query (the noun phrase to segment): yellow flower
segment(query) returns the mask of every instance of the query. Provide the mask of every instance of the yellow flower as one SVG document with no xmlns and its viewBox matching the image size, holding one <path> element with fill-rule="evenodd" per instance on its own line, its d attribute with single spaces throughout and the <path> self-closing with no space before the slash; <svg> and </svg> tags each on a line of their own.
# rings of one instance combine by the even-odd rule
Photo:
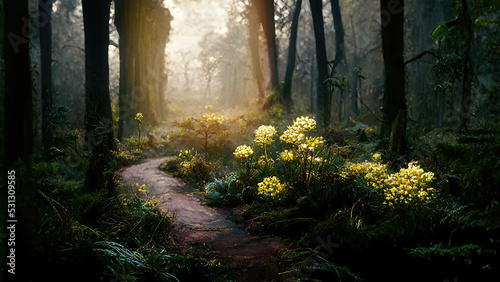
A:
<svg viewBox="0 0 500 282">
<path fill-rule="evenodd" d="M 273 197 L 273 198 L 278 196 L 284 189 L 285 185 L 280 183 L 278 178 L 275 176 L 271 176 L 273 177 L 268 177 L 263 180 L 262 182 L 258 183 L 258 193 L 264 195 Z"/>
<path fill-rule="evenodd" d="M 381 154 L 379 153 L 374 153 L 372 156 L 372 160 L 375 162 L 380 162 L 381 160 Z"/>
<path fill-rule="evenodd" d="M 246 145 L 242 145 L 237 147 L 234 153 L 233 153 L 235 157 L 242 159 L 248 158 L 252 156 L 253 154 L 253 149 L 250 147 Z"/>
<path fill-rule="evenodd" d="M 286 143 L 291 144 L 296 144 L 300 142 L 305 139 L 305 136 L 303 132 L 298 128 L 293 126 L 289 126 L 287 130 L 283 132 L 279 139 Z"/>
<path fill-rule="evenodd" d="M 298 117 L 294 122 L 293 127 L 299 128 L 300 130 L 305 131 L 311 131 L 315 129 L 316 127 L 316 121 L 312 118 L 301 116 L 303 117 Z"/>
<path fill-rule="evenodd" d="M 286 150 L 284 150 L 284 151 L 280 153 L 280 158 L 282 161 L 289 162 L 293 160 L 294 159 L 294 155 L 292 151 Z"/>
<path fill-rule="evenodd" d="M 254 142 L 259 145 L 263 146 L 272 144 L 274 136 L 278 133 L 277 132 L 274 126 L 268 126 L 262 125 L 254 131 L 255 135 L 255 137 Z"/>
<path fill-rule="evenodd" d="M 141 123 L 143 118 L 143 114 L 141 113 L 137 113 L 135 117 L 135 119 L 137 123 Z"/>
<path fill-rule="evenodd" d="M 146 194 L 150 191 L 146 190 L 146 184 L 144 184 L 140 186 L 138 190 L 138 191 Z"/>
<path fill-rule="evenodd" d="M 311 118 L 302 116 L 297 118 L 294 122 L 292 126 L 288 126 L 287 130 L 280 136 L 280 140 L 286 143 L 291 144 L 296 144 L 302 142 L 305 138 L 304 132 L 315 130 L 316 125 L 316 121 Z"/>
</svg>

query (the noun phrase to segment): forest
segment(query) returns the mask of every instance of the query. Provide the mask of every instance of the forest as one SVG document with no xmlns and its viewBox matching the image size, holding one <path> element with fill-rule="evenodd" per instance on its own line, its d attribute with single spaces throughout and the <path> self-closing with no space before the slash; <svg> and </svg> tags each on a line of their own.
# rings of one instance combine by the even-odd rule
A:
<svg viewBox="0 0 500 282">
<path fill-rule="evenodd" d="M 0 0 L 0 281 L 434 281 L 438 282 L 497 281 L 500 275 L 500 0 L 156 0 Z"/>
</svg>

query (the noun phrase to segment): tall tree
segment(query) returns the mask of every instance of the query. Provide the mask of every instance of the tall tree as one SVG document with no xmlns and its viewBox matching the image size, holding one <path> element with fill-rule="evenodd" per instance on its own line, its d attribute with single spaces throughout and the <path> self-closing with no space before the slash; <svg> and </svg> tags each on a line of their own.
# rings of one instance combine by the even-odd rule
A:
<svg viewBox="0 0 500 282">
<path fill-rule="evenodd" d="M 259 26 L 258 22 L 257 14 L 255 10 L 256 8 L 253 2 L 249 2 L 251 3 L 247 7 L 247 11 L 246 15 L 249 22 L 249 44 L 252 63 L 253 76 L 257 83 L 259 99 L 261 101 L 263 101 L 265 97 L 264 84 L 264 80 L 260 58 L 258 34 Z"/>
<path fill-rule="evenodd" d="M 9 184 L 13 184 L 15 188 L 16 205 L 15 218 L 8 219 L 23 219 L 16 223 L 8 223 L 15 226 L 15 234 L 16 244 L 15 248 L 16 274 L 15 280 L 24 281 L 29 281 L 28 274 L 28 265 L 32 265 L 33 248 L 32 243 L 36 227 L 32 214 L 34 210 L 33 206 L 36 202 L 34 198 L 35 194 L 30 176 L 33 150 L 33 111 L 32 82 L 29 47 L 30 43 L 30 35 L 28 5 L 28 0 L 19 0 L 17 1 L 3 1 L 3 5 L 0 9 L 3 22 L 1 24 L 3 46 L 4 88 L 0 90 L 3 98 L 3 131 L 0 135 L 3 145 L 3 158 L 0 163 L 2 187 L 1 192 L 3 199 L 0 204 L 0 227 L 2 232 L 6 230 L 7 202 L 7 176 L 15 176 L 14 183 L 11 183 L 13 179 L 9 177 Z M 0 261 L 4 266 L 0 280 L 5 281 L 11 280 L 14 275 L 7 273 L 7 263 L 6 258 L 9 253 L 0 251 L 1 257 Z M 6 251 L 9 248 L 1 248 Z"/>
<path fill-rule="evenodd" d="M 86 177 L 86 188 L 90 191 L 96 191 L 102 188 L 106 183 L 106 179 L 103 174 L 107 166 L 109 160 L 110 152 L 114 147 L 114 139 L 112 117 L 109 88 L 109 72 L 108 57 L 109 35 L 110 0 L 82 0 L 84 23 L 85 45 L 85 97 L 86 109 L 85 122 L 86 138 L 91 150 L 90 162 Z"/>
<path fill-rule="evenodd" d="M 380 0 L 383 56 L 385 71 L 385 86 L 383 100 L 383 121 L 381 125 L 381 134 L 390 138 L 389 152 L 394 154 L 398 152 L 403 154 L 406 150 L 406 138 L 407 108 L 405 94 L 404 44 L 404 0 Z"/>
<path fill-rule="evenodd" d="M 144 1 L 122 0 L 115 0 L 116 11 L 115 24 L 120 37 L 120 75 L 119 98 L 119 121 L 118 140 L 130 133 L 129 127 L 136 113 L 140 112 L 144 114 L 145 122 L 151 125 L 157 125 L 161 122 L 165 104 L 164 97 L 164 92 L 166 80 L 164 53 L 170 30 L 170 22 L 172 18 L 168 9 L 164 7 L 161 1 L 150 0 Z"/>
<path fill-rule="evenodd" d="M 33 146 L 32 89 L 30 66 L 28 14 L 28 2 L 24 0 L 19 1 L 4 1 L 4 8 L 5 12 L 4 19 L 4 49 L 5 83 L 4 102 L 5 108 L 4 112 L 5 132 L 2 134 L 5 139 L 5 166 L 12 165 L 18 158 L 26 162 L 30 160 Z"/>
<path fill-rule="evenodd" d="M 131 11 L 133 8 L 131 4 L 124 0 L 115 0 L 115 25 L 119 34 L 119 51 L 120 65 L 119 88 L 118 102 L 119 110 L 119 114 L 117 139 L 121 141 L 124 134 L 125 120 L 128 118 L 125 104 L 127 99 L 126 95 L 130 95 L 128 89 L 132 87 L 131 82 L 133 75 L 133 71 L 131 57 L 130 55 L 132 46 L 130 37 L 131 37 L 129 30 L 133 28 L 133 24 L 132 21 L 126 19 L 131 19 Z"/>
<path fill-rule="evenodd" d="M 332 97 L 336 89 L 339 94 L 338 101 L 339 108 L 338 113 L 339 121 L 341 121 L 344 114 L 345 117 L 347 111 L 347 100 L 344 96 L 344 92 L 345 84 L 347 84 L 347 80 L 343 78 L 348 74 L 346 61 L 345 56 L 345 45 L 344 40 L 345 34 L 343 22 L 340 9 L 339 0 L 330 0 L 335 32 L 335 56 L 333 64 L 331 66 L 332 68 L 330 76 L 331 81 L 330 88 L 330 97 Z M 335 78 L 336 74 L 339 78 Z M 333 81 L 337 81 L 337 83 L 333 83 Z"/>
<path fill-rule="evenodd" d="M 50 140 L 51 133 L 50 118 L 50 114 L 53 104 L 52 81 L 52 28 L 51 24 L 52 4 L 52 0 L 39 0 L 39 25 L 40 47 L 41 59 L 40 63 L 41 67 L 41 89 L 42 111 L 42 146 L 45 148 Z"/>
<path fill-rule="evenodd" d="M 472 92 L 472 86 L 474 71 L 472 56 L 472 44 L 474 36 L 472 17 L 469 2 L 468 0 L 461 0 L 462 8 L 463 29 L 465 44 L 464 65 L 462 86 L 461 107 L 461 112 L 460 129 L 467 129 L 467 122 L 470 117 L 469 111 L 470 111 Z"/>
<path fill-rule="evenodd" d="M 335 33 L 336 52 L 335 53 L 335 66 L 345 60 L 345 46 L 344 39 L 345 35 L 343 23 L 340 9 L 339 0 L 331 0 L 331 8 L 333 17 Z"/>
<path fill-rule="evenodd" d="M 317 76 L 317 118 L 320 120 L 318 128 L 320 132 L 325 130 L 329 123 L 330 119 L 330 97 L 326 91 L 325 80 L 328 74 L 328 63 L 327 58 L 325 37 L 324 33 L 323 10 L 323 5 L 321 0 L 309 0 L 313 21 L 315 39 L 317 68 L 318 71 Z"/>
<path fill-rule="evenodd" d="M 275 28 L 274 11 L 274 1 L 267 1 L 255 0 L 255 4 L 257 9 L 258 14 L 262 24 L 266 38 L 268 57 L 270 72 L 270 81 L 272 90 L 276 90 L 278 85 L 277 53 Z"/>
<path fill-rule="evenodd" d="M 296 54 L 297 50 L 296 46 L 298 26 L 301 8 L 302 0 L 297 0 L 293 16 L 290 36 L 288 52 L 288 58 L 285 77 L 284 82 L 283 94 L 283 98 L 287 112 L 291 114 L 292 108 L 292 99 L 291 94 L 293 73 L 295 68 Z"/>
</svg>

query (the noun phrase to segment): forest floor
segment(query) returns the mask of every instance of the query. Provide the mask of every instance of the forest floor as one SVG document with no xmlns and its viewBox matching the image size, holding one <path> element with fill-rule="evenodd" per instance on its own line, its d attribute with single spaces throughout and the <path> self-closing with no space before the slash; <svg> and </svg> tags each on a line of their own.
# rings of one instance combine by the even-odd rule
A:
<svg viewBox="0 0 500 282">
<path fill-rule="evenodd" d="M 169 215 L 175 217 L 175 226 L 173 234 L 179 247 L 184 250 L 194 249 L 209 256 L 215 255 L 223 261 L 230 263 L 236 263 L 244 268 L 231 275 L 239 281 L 263 281 L 273 277 L 277 277 L 279 267 L 276 257 L 278 250 L 285 248 L 284 244 L 273 239 L 254 236 L 245 230 L 245 226 L 235 222 L 236 210 L 218 208 L 216 209 L 202 205 L 202 200 L 195 188 L 181 181 L 166 174 L 160 167 L 169 157 L 149 159 L 143 162 L 123 169 L 120 174 L 123 185 L 128 186 L 145 185 L 149 196 L 155 196 L 159 198 L 158 202 L 160 209 Z"/>
</svg>

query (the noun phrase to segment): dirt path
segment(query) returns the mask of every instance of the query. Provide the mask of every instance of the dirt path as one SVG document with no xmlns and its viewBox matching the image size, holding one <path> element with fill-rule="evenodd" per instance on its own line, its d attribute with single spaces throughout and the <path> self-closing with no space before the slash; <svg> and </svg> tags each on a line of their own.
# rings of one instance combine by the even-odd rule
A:
<svg viewBox="0 0 500 282">
<path fill-rule="evenodd" d="M 248 233 L 243 226 L 234 222 L 230 211 L 222 209 L 215 209 L 202 205 L 200 199 L 193 195 L 194 190 L 177 179 L 169 176 L 158 167 L 169 158 L 150 159 L 143 163 L 126 168 L 121 173 L 123 184 L 128 185 L 135 183 L 139 185 L 146 184 L 150 195 L 160 196 L 160 208 L 165 212 L 176 217 L 176 226 L 173 233 L 178 243 L 185 247 L 195 246 L 204 243 L 208 244 L 213 252 L 224 260 L 241 263 L 246 268 L 238 274 L 238 281 L 262 281 L 274 279 L 279 271 L 278 265 L 275 259 L 276 252 L 285 247 L 278 242 L 267 238 L 257 238 Z"/>
</svg>

